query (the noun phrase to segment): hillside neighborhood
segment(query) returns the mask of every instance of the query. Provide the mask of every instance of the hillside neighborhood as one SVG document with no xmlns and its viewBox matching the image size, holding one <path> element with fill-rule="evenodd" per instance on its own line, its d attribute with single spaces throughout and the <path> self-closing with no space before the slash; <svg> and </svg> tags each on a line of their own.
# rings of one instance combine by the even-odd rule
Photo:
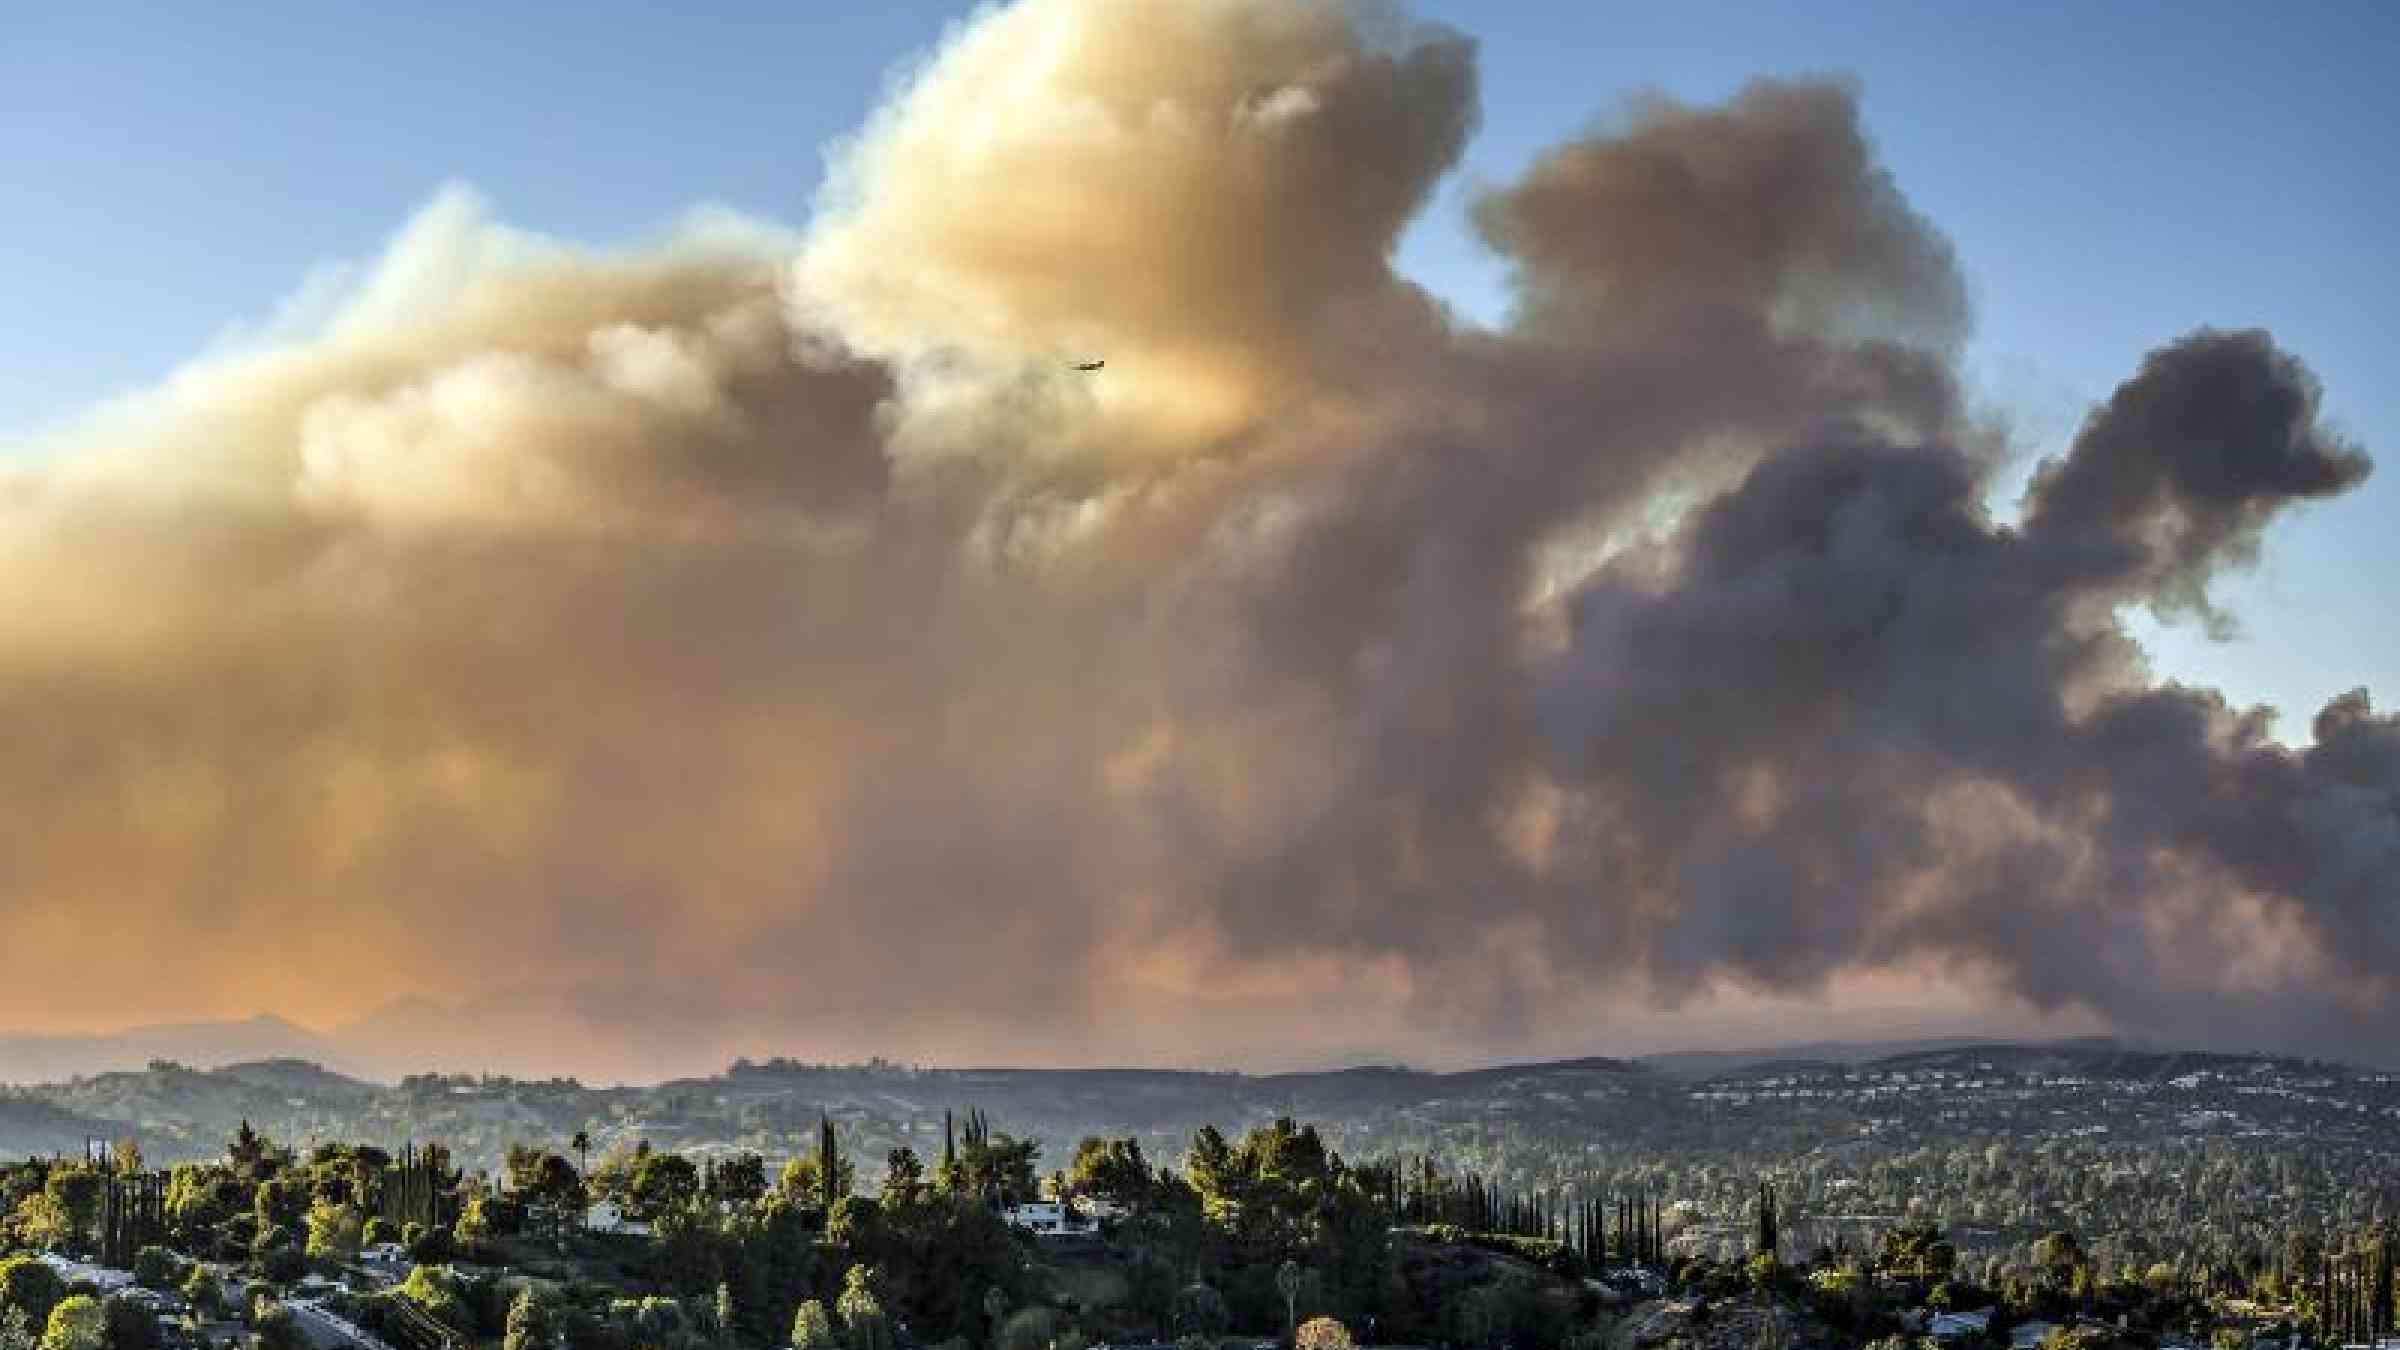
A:
<svg viewBox="0 0 2400 1350">
<path fill-rule="evenodd" d="M 14 1128 L 89 1127 L 73 1152 L 22 1139 L 6 1173 L 0 1308 L 46 1346 L 91 1320 L 100 1340 L 66 1350 L 225 1346 L 440 1350 L 540 1336 L 612 1350 L 772 1344 L 862 1350 L 951 1345 L 1036 1350 L 1201 1341 L 1287 1342 L 1320 1319 L 1358 1343 L 1496 1350 L 1834 1350 L 1874 1342 L 1979 1350 L 2280 1350 L 2371 1343 L 2394 1330 L 2390 1169 L 2400 1137 L 2400 1080 L 2339 1065 L 2076 1044 L 1964 1046 L 1843 1060 L 1773 1058 L 1694 1074 L 1622 1061 L 1580 1061 L 1443 1075 L 1387 1069 L 1275 1077 L 740 1064 L 724 1076 L 634 1089 L 427 1075 L 389 1087 L 286 1061 L 196 1070 L 173 1064 L 11 1091 Z M 1184 1121 L 1220 1109 L 1239 1129 Z"/>
</svg>

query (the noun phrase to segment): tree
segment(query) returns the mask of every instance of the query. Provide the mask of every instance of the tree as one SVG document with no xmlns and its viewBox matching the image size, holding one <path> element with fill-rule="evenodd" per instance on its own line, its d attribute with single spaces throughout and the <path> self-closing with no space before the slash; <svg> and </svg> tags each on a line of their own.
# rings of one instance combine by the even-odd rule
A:
<svg viewBox="0 0 2400 1350">
<path fill-rule="evenodd" d="M 734 1204 L 752 1203 L 764 1197 L 769 1188 L 764 1159 L 756 1152 L 742 1152 L 720 1162 L 713 1172 L 713 1197 Z"/>
<path fill-rule="evenodd" d="M 590 1137 L 588 1131 L 579 1128 L 574 1134 L 569 1145 L 578 1156 L 578 1172 L 588 1176 L 590 1170 L 588 1157 L 591 1145 Z"/>
<path fill-rule="evenodd" d="M 915 1205 L 925 1198 L 929 1190 L 923 1165 L 913 1149 L 904 1145 L 888 1152 L 886 1175 L 878 1198 L 887 1210 L 903 1210 Z"/>
<path fill-rule="evenodd" d="M 1178 1292 L 1174 1300 L 1172 1316 L 1176 1332 L 1180 1335 L 1196 1335 L 1212 1339 L 1224 1334 L 1230 1324 L 1230 1311 L 1222 1295 L 1210 1284 L 1195 1281 Z"/>
<path fill-rule="evenodd" d="M 38 1350 L 39 1338 L 32 1330 L 30 1321 L 22 1310 L 12 1307 L 0 1312 L 0 1350 Z"/>
<path fill-rule="evenodd" d="M 219 1312 L 222 1299 L 221 1287 L 217 1277 L 207 1266 L 195 1263 L 181 1287 L 181 1293 L 197 1314 L 204 1318 Z"/>
<path fill-rule="evenodd" d="M 562 1156 L 544 1152 L 533 1158 L 521 1172 L 512 1169 L 514 1193 L 537 1228 L 559 1237 L 572 1230 L 585 1214 L 587 1199 L 582 1177 Z M 690 1163 L 676 1155 L 671 1156 L 689 1173 Z"/>
<path fill-rule="evenodd" d="M 284 1282 L 298 1278 L 306 1267 L 301 1235 L 280 1224 L 261 1226 L 254 1236 L 251 1249 L 252 1262 L 271 1279 Z"/>
<path fill-rule="evenodd" d="M 1174 1267 L 1156 1251 L 1145 1248 L 1138 1251 L 1125 1270 L 1127 1309 L 1148 1321 L 1162 1338 L 1166 1335 L 1176 1292 Z"/>
<path fill-rule="evenodd" d="M 795 1314 L 789 1341 L 794 1350 L 837 1350 L 837 1341 L 831 1319 L 823 1303 L 813 1298 L 801 1303 Z"/>
<path fill-rule="evenodd" d="M 66 1295 L 65 1283 L 48 1264 L 29 1254 L 0 1261 L 0 1311 L 11 1310 L 22 1312 L 30 1325 L 46 1327 L 54 1309 Z"/>
<path fill-rule="evenodd" d="M 253 1211 L 252 1187 L 229 1167 L 217 1164 L 180 1164 L 171 1171 L 165 1199 L 166 1216 L 178 1247 L 188 1251 L 201 1251 L 217 1244 L 227 1236 L 222 1227 L 235 1217 Z"/>
<path fill-rule="evenodd" d="M 262 1230 L 269 1227 L 300 1228 L 315 1197 L 313 1188 L 306 1178 L 294 1175 L 276 1177 L 260 1183 L 254 1193 L 253 1211 Z"/>
<path fill-rule="evenodd" d="M 157 1314 L 143 1302 L 124 1297 L 109 1297 L 103 1304 L 105 1339 L 108 1350 L 159 1350 L 163 1343 Z"/>
<path fill-rule="evenodd" d="M 420 1223 L 409 1223 L 402 1228 L 400 1242 L 413 1264 L 438 1264 L 450 1258 L 452 1243 L 452 1230 L 441 1227 L 429 1227 Z"/>
<path fill-rule="evenodd" d="M 608 1321 L 624 1342 L 639 1347 L 657 1347 L 661 1350 L 680 1350 L 693 1344 L 693 1336 L 682 1304 L 672 1299 L 646 1296 L 640 1299 L 617 1299 L 610 1305 Z"/>
<path fill-rule="evenodd" d="M 882 1304 L 873 1287 L 873 1273 L 865 1265 L 852 1265 L 846 1273 L 843 1291 L 837 1300 L 835 1310 L 843 1325 L 849 1350 L 894 1350 L 895 1340 Z"/>
<path fill-rule="evenodd" d="M 654 1278 L 683 1297 L 698 1298 L 707 1295 L 724 1275 L 728 1247 L 724 1222 L 714 1208 L 696 1197 L 654 1218 L 649 1265 Z"/>
<path fill-rule="evenodd" d="M 84 1294 L 74 1294 L 60 1301 L 49 1315 L 40 1350 L 107 1350 L 107 1322 L 104 1308 L 97 1298 Z"/>
<path fill-rule="evenodd" d="M 308 1350 L 309 1343 L 290 1308 L 280 1302 L 269 1300 L 261 1303 L 252 1322 L 252 1329 L 257 1337 L 259 1350 Z"/>
<path fill-rule="evenodd" d="M 541 1286 L 529 1285 L 519 1291 L 510 1304 L 506 1318 L 503 1345 L 505 1350 L 550 1350 L 566 1345 L 563 1312 L 554 1296 Z"/>
<path fill-rule="evenodd" d="M 1075 1194 L 1104 1200 L 1138 1209 L 1149 1197 L 1156 1182 L 1137 1138 L 1104 1139 L 1089 1136 L 1080 1142 L 1067 1171 L 1067 1185 Z"/>
<path fill-rule="evenodd" d="M 56 1249 L 70 1246 L 77 1232 L 68 1213 L 51 1194 L 38 1190 L 23 1197 L 10 1217 L 10 1225 L 18 1240 L 29 1246 L 42 1249 Z"/>
<path fill-rule="evenodd" d="M 946 1145 L 946 1160 L 935 1181 L 948 1193 L 970 1197 L 984 1203 L 1002 1206 L 1027 1202 L 1037 1198 L 1039 1189 L 1035 1164 L 1040 1150 L 1039 1141 L 994 1131 L 981 1110 L 969 1110 L 963 1136 L 953 1150 Z"/>
<path fill-rule="evenodd" d="M 467 1201 L 453 1227 L 455 1247 L 471 1251 L 490 1234 L 491 1225 L 484 1195 L 475 1195 Z"/>
<path fill-rule="evenodd" d="M 653 1218 L 688 1204 L 700 1195 L 700 1178 L 696 1168 L 688 1158 L 672 1152 L 654 1152 L 638 1159 L 634 1165 L 630 1190 L 634 1209 L 643 1216 Z"/>
<path fill-rule="evenodd" d="M 2073 1232 L 2065 1230 L 2053 1230 L 2035 1241 L 2033 1252 L 2034 1264 L 2042 1273 L 2046 1284 L 2054 1290 L 2069 1287 L 2074 1281 L 2076 1272 L 2085 1264 L 2086 1258 L 2080 1241 Z"/>
<path fill-rule="evenodd" d="M 365 1224 L 363 1213 L 355 1205 L 321 1200 L 312 1206 L 307 1216 L 306 1255 L 312 1259 L 342 1264 L 355 1260 L 362 1246 Z"/>
<path fill-rule="evenodd" d="M 1880 1273 L 1937 1282 L 1947 1278 L 1956 1264 L 1956 1250 L 1939 1227 L 1931 1223 L 1901 1225 L 1885 1233 L 1875 1266 Z"/>
<path fill-rule="evenodd" d="M 820 1189 L 820 1207 L 830 1217 L 839 1199 L 850 1193 L 850 1180 L 843 1175 L 841 1158 L 834 1129 L 829 1116 L 820 1113 L 820 1139 L 817 1172 Z"/>
<path fill-rule="evenodd" d="M 153 1244 L 141 1247 L 136 1253 L 132 1268 L 135 1282 L 145 1288 L 163 1290 L 171 1288 L 178 1277 L 178 1264 L 173 1254 L 163 1247 Z"/>
<path fill-rule="evenodd" d="M 228 1147 L 228 1158 L 236 1173 L 248 1180 L 255 1181 L 268 1174 L 274 1151 L 271 1142 L 255 1131 L 247 1119 L 243 1119 Z"/>
<path fill-rule="evenodd" d="M 460 1278 L 448 1266 L 416 1266 L 397 1288 L 398 1295 L 416 1304 L 420 1310 L 460 1334 L 470 1336 L 475 1333 L 478 1320 L 475 1309 L 467 1300 L 467 1290 Z"/>
</svg>

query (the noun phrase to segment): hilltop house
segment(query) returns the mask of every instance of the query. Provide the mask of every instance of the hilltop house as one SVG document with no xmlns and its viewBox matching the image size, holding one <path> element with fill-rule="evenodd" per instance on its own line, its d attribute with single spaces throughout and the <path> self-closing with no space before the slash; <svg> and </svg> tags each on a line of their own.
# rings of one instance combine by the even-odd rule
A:
<svg viewBox="0 0 2400 1350">
<path fill-rule="evenodd" d="M 1004 1214 L 1009 1225 L 1028 1231 L 1037 1237 L 1058 1237 L 1082 1235 L 1093 1231 L 1093 1225 L 1073 1212 L 1069 1206 L 1057 1201 L 1041 1201 L 1010 1206 Z"/>
<path fill-rule="evenodd" d="M 604 1234 L 626 1236 L 648 1236 L 653 1231 L 650 1224 L 627 1218 L 622 1208 L 612 1200 L 601 1200 L 587 1208 L 585 1223 L 587 1231 Z"/>
</svg>

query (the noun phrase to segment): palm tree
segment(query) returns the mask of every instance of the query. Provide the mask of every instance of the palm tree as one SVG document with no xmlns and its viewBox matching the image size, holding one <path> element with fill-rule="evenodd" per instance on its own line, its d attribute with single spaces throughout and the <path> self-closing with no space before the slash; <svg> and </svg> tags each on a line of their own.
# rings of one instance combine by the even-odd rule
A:
<svg viewBox="0 0 2400 1350">
<path fill-rule="evenodd" d="M 589 1178 L 588 1155 L 591 1141 L 587 1130 L 577 1129 L 570 1142 L 573 1149 L 578 1155 L 579 1180 L 584 1184 L 586 1205 L 583 1216 L 584 1225 L 588 1226 L 590 1209 L 589 1202 Z"/>
</svg>

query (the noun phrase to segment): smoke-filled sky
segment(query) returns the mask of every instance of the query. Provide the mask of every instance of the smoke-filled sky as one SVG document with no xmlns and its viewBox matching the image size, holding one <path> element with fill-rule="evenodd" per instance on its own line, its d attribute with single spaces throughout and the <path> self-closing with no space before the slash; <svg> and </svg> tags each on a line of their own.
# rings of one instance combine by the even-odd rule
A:
<svg viewBox="0 0 2400 1350">
<path fill-rule="evenodd" d="M 1 414 L 23 428 L 0 469 L 0 889 L 15 949 L 0 1024 L 58 1030 L 268 1010 L 347 1027 L 386 1062 L 537 1066 L 605 1077 L 712 1068 L 734 1053 L 947 1060 L 1424 1063 L 1862 1031 L 2110 1029 L 2144 1037 L 2383 1055 L 2400 1020 L 2400 724 L 2366 690 L 2400 675 L 2377 584 L 2396 557 L 2374 504 L 2389 261 L 2317 277 L 2326 236 L 2362 240 L 2375 155 L 2273 159 L 2318 113 L 2365 119 L 2340 82 L 2297 112 L 2270 78 L 2230 100 L 2207 61 L 2291 68 L 2360 45 L 2336 12 L 2239 51 L 2198 10 L 2152 40 L 2158 97 L 2110 100 L 2123 47 L 1955 68 L 1976 33 L 1815 24 L 1784 60 L 1734 82 L 1659 22 L 1500 15 L 1491 42 L 1433 16 L 1304 0 L 1021 0 L 937 32 L 926 16 L 807 21 L 775 48 L 730 24 L 655 42 L 414 19 L 388 59 L 426 78 L 344 82 L 372 39 L 278 27 L 186 90 L 213 151 L 123 136 L 168 92 L 130 110 L 75 73 L 163 65 L 159 35 L 105 15 L 35 26 L 1 112 L 36 142 L 6 151 L 17 181 Z M 379 196 L 414 199 L 396 234 L 190 332 L 192 297 L 356 220 Z M 1901 136 L 1980 235 L 2028 200 L 2151 185 L 2151 210 L 2017 213 L 2012 249 L 1979 257 L 1883 147 Z M 727 175 L 710 206 L 636 236 L 622 215 L 689 159 Z M 837 123 L 789 128 L 726 104 L 807 84 Z M 2090 141 L 1994 130 L 1996 82 Z M 2223 134 L 2126 135 L 2123 117 L 2209 106 Z M 1874 84 L 1913 44 L 1948 47 L 1880 104 Z M 2224 212 L 2265 201 L 2305 218 L 2244 233 Z"/>
</svg>

